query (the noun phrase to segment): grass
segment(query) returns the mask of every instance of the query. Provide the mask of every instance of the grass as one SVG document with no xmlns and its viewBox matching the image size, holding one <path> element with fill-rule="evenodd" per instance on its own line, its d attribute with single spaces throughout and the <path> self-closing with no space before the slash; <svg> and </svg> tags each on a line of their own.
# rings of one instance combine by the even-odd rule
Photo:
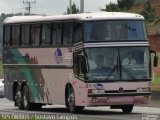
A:
<svg viewBox="0 0 160 120">
<path fill-rule="evenodd" d="M 158 59 L 158 67 L 155 67 L 152 74 L 153 75 L 152 82 L 152 90 L 156 90 L 160 91 L 160 53 L 157 53 Z M 153 67 L 153 64 L 154 54 L 151 54 L 151 61 Z"/>
<path fill-rule="evenodd" d="M 154 90 L 159 91 L 160 89 L 160 74 L 155 74 L 153 73 L 152 86 L 152 90 Z"/>
</svg>

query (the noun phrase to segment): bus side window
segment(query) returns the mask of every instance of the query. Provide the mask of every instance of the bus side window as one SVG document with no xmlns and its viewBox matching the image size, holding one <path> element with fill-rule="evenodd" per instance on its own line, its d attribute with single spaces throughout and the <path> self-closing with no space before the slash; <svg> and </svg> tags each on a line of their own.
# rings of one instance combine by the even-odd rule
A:
<svg viewBox="0 0 160 120">
<path fill-rule="evenodd" d="M 14 46 L 18 46 L 20 42 L 20 25 L 13 25 L 12 28 L 11 41 L 12 45 Z"/>
<path fill-rule="evenodd" d="M 62 26 L 61 23 L 53 23 L 52 26 L 52 33 L 51 31 L 52 35 L 52 39 L 51 42 L 52 40 L 52 44 L 53 46 L 57 45 L 61 45 L 62 41 L 62 28 L 61 30 Z"/>
<path fill-rule="evenodd" d="M 87 72 L 85 70 L 86 66 L 85 62 L 84 57 L 82 54 L 82 52 L 78 52 L 74 53 L 74 64 L 73 62 L 74 66 L 74 69 L 73 67 L 74 73 L 79 79 L 84 80 L 85 76 L 85 72 Z"/>
<path fill-rule="evenodd" d="M 72 43 L 72 22 L 65 22 L 67 23 L 63 23 L 63 45 L 71 45 Z"/>
<path fill-rule="evenodd" d="M 34 46 L 39 46 L 40 42 L 40 24 L 32 24 L 31 27 L 31 45 Z"/>
<path fill-rule="evenodd" d="M 82 41 L 83 35 L 82 24 L 79 22 L 74 22 L 73 36 L 74 43 L 77 43 Z"/>
<path fill-rule="evenodd" d="M 3 44 L 6 46 L 9 46 L 10 44 L 11 30 L 11 26 L 10 25 L 6 25 L 4 28 L 4 40 Z"/>
<path fill-rule="evenodd" d="M 28 46 L 30 43 L 30 25 L 28 24 L 23 24 L 21 27 L 21 45 L 24 46 Z"/>
<path fill-rule="evenodd" d="M 73 70 L 75 75 L 79 77 L 79 66 L 78 57 L 78 53 L 74 53 L 73 61 L 74 63 L 73 62 L 74 67 Z"/>
<path fill-rule="evenodd" d="M 49 46 L 51 41 L 51 24 L 49 23 L 44 23 L 46 24 L 42 24 L 42 32 L 41 45 L 44 46 Z"/>
</svg>

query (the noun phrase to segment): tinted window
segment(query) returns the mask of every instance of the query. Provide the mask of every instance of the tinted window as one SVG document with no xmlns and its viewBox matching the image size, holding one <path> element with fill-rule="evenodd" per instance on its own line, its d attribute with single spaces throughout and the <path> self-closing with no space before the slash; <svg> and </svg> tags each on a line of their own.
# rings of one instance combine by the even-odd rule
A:
<svg viewBox="0 0 160 120">
<path fill-rule="evenodd" d="M 12 28 L 12 38 L 11 36 L 12 41 L 11 41 L 13 46 L 15 46 L 19 45 L 20 39 L 20 25 L 13 25 Z"/>
<path fill-rule="evenodd" d="M 40 24 L 32 24 L 31 27 L 31 45 L 35 46 L 39 46 L 40 40 Z"/>
<path fill-rule="evenodd" d="M 8 25 L 4 27 L 4 34 L 5 32 L 4 39 L 4 45 L 8 46 L 9 44 L 10 46 L 10 40 L 11 30 L 11 26 Z"/>
<path fill-rule="evenodd" d="M 148 47 L 124 47 L 120 46 L 122 47 L 108 48 L 86 48 L 85 50 L 86 54 L 88 71 L 87 72 L 86 77 L 88 81 L 100 81 L 117 80 L 121 81 L 132 80 L 137 80 L 135 81 L 141 80 L 145 80 L 150 79 L 150 66 L 149 51 Z"/>
<path fill-rule="evenodd" d="M 45 46 L 49 46 L 51 41 L 51 24 L 49 23 L 45 23 L 47 24 L 42 24 L 42 36 L 41 45 Z"/>
<path fill-rule="evenodd" d="M 30 25 L 25 24 L 21 26 L 21 44 L 24 45 L 29 45 L 30 43 Z"/>
<path fill-rule="evenodd" d="M 144 23 L 144 21 L 129 20 L 123 21 L 115 21 L 111 20 L 113 21 L 93 21 L 85 22 L 85 40 L 88 41 L 103 41 L 124 40 L 147 40 L 146 29 Z"/>
<path fill-rule="evenodd" d="M 75 22 L 74 25 L 74 30 L 72 31 L 74 31 L 73 35 L 74 43 L 76 43 L 82 41 L 83 36 L 82 25 L 80 22 Z"/>
<path fill-rule="evenodd" d="M 61 27 L 62 27 L 61 23 L 53 23 L 52 26 L 52 32 L 51 30 L 52 36 L 52 45 L 61 45 L 62 41 L 62 34 Z"/>
<path fill-rule="evenodd" d="M 68 23 L 64 23 L 63 26 L 63 44 L 66 45 L 71 45 L 72 43 L 72 23 L 70 22 L 66 22 Z"/>
<path fill-rule="evenodd" d="M 74 68 L 73 68 L 75 75 L 81 79 L 82 80 L 86 79 L 85 78 L 85 75 L 84 70 L 86 67 L 86 63 L 85 65 L 86 61 L 83 55 L 84 55 L 84 53 L 79 51 L 79 52 L 74 53 Z"/>
<path fill-rule="evenodd" d="M 78 60 L 78 53 L 77 52 L 75 53 L 74 54 L 73 58 L 74 62 L 73 60 L 74 64 L 73 63 L 74 67 L 74 69 L 73 67 L 74 73 L 78 76 L 79 75 L 79 71 Z"/>
</svg>

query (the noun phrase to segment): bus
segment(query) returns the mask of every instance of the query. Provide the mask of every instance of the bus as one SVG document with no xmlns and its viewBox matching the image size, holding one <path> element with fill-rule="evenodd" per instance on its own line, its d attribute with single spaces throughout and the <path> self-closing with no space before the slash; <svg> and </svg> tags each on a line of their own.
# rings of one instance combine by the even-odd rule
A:
<svg viewBox="0 0 160 120">
<path fill-rule="evenodd" d="M 18 108 L 27 110 L 34 109 L 39 109 L 44 105 L 55 105 L 53 104 L 65 105 L 68 110 L 74 113 L 80 111 L 86 107 L 93 106 L 110 106 L 111 109 L 122 109 L 122 112 L 127 113 L 131 113 L 135 104 L 146 104 L 149 102 L 151 94 L 151 64 L 149 44 L 146 30 L 144 17 L 138 14 L 118 12 L 100 12 L 96 13 L 88 13 L 67 15 L 47 16 L 16 16 L 7 18 L 4 22 L 3 51 L 4 82 L 5 90 L 5 97 L 10 100 L 13 101 Z M 156 67 L 157 60 L 155 53 L 154 63 Z"/>
</svg>

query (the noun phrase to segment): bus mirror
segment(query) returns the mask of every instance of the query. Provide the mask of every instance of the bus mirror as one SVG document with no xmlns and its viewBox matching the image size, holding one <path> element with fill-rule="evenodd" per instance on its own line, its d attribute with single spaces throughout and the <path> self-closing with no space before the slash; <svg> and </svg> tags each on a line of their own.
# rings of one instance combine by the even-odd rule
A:
<svg viewBox="0 0 160 120">
<path fill-rule="evenodd" d="M 154 54 L 153 66 L 156 67 L 157 67 L 158 63 L 158 57 L 155 50 L 150 50 L 150 53 L 154 53 L 155 55 Z"/>
<path fill-rule="evenodd" d="M 154 57 L 154 64 L 153 62 L 155 68 L 156 66 L 157 68 L 158 62 L 158 56 L 156 54 Z"/>
</svg>

